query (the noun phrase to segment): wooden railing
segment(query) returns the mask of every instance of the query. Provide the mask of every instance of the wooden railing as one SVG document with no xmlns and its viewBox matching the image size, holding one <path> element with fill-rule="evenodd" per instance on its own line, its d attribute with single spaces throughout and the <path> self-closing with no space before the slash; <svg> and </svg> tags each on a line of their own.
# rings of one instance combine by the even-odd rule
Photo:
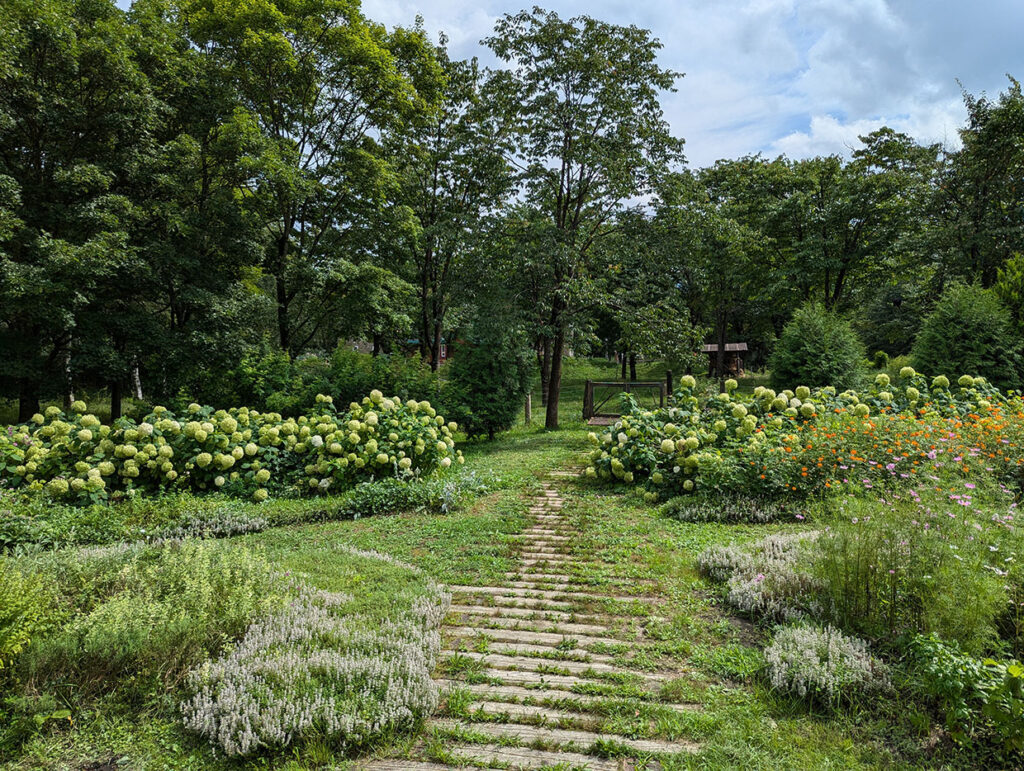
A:
<svg viewBox="0 0 1024 771">
<path fill-rule="evenodd" d="M 583 409 L 583 420 L 589 420 L 596 417 L 619 417 L 618 402 L 612 407 L 607 405 L 615 397 L 622 393 L 647 393 L 656 398 L 660 407 L 664 407 L 672 381 L 670 372 L 665 381 L 596 381 L 586 380 Z M 608 393 L 594 395 L 599 389 Z"/>
</svg>

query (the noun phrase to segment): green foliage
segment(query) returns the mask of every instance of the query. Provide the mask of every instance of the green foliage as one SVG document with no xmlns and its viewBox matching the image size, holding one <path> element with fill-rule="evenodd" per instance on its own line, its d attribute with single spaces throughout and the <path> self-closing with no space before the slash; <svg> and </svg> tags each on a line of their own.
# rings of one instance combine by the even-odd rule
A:
<svg viewBox="0 0 1024 771">
<path fill-rule="evenodd" d="M 875 352 L 872 358 L 872 366 L 876 369 L 888 369 L 890 357 L 885 351 L 879 350 Z"/>
<path fill-rule="evenodd" d="M 284 593 L 270 565 L 263 558 L 244 549 L 223 549 L 209 543 L 188 541 L 160 546 L 118 546 L 90 552 L 56 552 L 28 563 L 35 578 L 55 588 L 65 617 L 50 633 L 37 638 L 19 660 L 19 674 L 34 673 L 56 684 L 66 678 L 74 681 L 82 694 L 122 688 L 146 690 L 155 679 L 167 684 L 177 683 L 187 670 L 218 650 L 245 630 L 251 621 L 282 605 Z"/>
<path fill-rule="evenodd" d="M 36 635 L 45 628 L 46 622 L 54 613 L 53 599 L 38 576 L 24 574 L 0 557 L 0 670 L 9 667 L 14 658 L 28 646 Z"/>
<path fill-rule="evenodd" d="M 329 394 L 341 404 L 357 401 L 375 388 L 402 398 L 439 403 L 441 390 L 439 377 L 420 358 L 400 353 L 373 355 L 354 350 L 342 341 L 331 355 L 305 354 L 293 357 L 264 341 L 260 346 L 249 349 L 235 366 L 219 375 L 208 378 L 191 391 L 195 398 L 218 407 L 245 404 L 260 411 L 276 412 L 291 418 L 316 407 L 318 394 Z"/>
<path fill-rule="evenodd" d="M 502 326 L 498 324 L 487 325 L 477 324 L 478 334 L 461 347 L 449 368 L 449 381 L 444 398 L 450 409 L 454 409 L 461 427 L 469 436 L 485 435 L 492 440 L 496 433 L 511 428 L 522 410 L 526 395 L 532 388 L 534 362 L 530 351 L 524 344 L 522 330 Z"/>
<path fill-rule="evenodd" d="M 797 385 L 820 386 L 831 385 L 841 390 L 859 386 L 863 379 L 862 363 L 866 352 L 848 321 L 818 304 L 811 303 L 797 310 L 785 327 L 769 361 L 773 386 L 777 388 L 793 387 Z"/>
<path fill-rule="evenodd" d="M 1006 569 L 1024 545 L 1012 530 L 1008 530 L 997 513 L 994 519 L 963 504 L 964 495 L 973 506 L 979 490 L 964 489 L 952 495 L 923 491 L 887 495 L 884 503 L 874 498 L 847 497 L 840 500 L 836 519 L 814 543 L 813 570 L 824 591 L 823 606 L 840 627 L 874 640 L 889 641 L 907 633 L 935 633 L 947 640 L 955 641 L 975 655 L 994 649 L 998 634 L 997 621 L 1008 605 Z"/>
<path fill-rule="evenodd" d="M 993 292 L 975 285 L 955 284 L 947 288 L 932 311 L 926 318 L 913 347 L 914 366 L 936 373 L 965 373 L 986 378 L 1002 388 L 1015 388 L 1019 386 L 1024 365 L 1021 356 L 1021 345 L 1014 330 L 1009 313 Z"/>
<path fill-rule="evenodd" d="M 966 653 L 957 645 L 932 634 L 914 636 L 909 645 L 914 686 L 937 706 L 954 740 L 961 744 L 988 744 L 1004 761 L 1019 762 L 1024 748 L 1024 667 L 1017 661 L 981 660 Z"/>
<path fill-rule="evenodd" d="M 429 403 L 386 398 L 376 389 L 360 403 L 353 402 L 345 413 L 337 412 L 330 396 L 317 396 L 318 409 L 296 419 L 284 419 L 278 414 L 240 408 L 224 411 L 192 403 L 180 419 L 163 407 L 156 407 L 141 423 L 124 417 L 113 426 L 103 425 L 77 401 L 70 416 L 55 407 L 0 436 L 0 477 L 10 486 L 34 492 L 44 490 L 54 498 L 98 502 L 117 490 L 128 494 L 175 489 L 218 490 L 266 501 L 269 487 L 300 493 L 319 493 L 348 488 L 360 480 L 391 476 L 409 480 L 461 461 L 461 453 L 454 450 L 455 423 L 447 423 Z"/>
</svg>

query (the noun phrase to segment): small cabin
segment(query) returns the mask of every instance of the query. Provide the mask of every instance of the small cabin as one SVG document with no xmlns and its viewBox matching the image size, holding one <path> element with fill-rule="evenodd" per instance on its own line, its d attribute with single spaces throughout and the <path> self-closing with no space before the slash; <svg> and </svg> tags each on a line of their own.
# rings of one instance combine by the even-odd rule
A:
<svg viewBox="0 0 1024 771">
<path fill-rule="evenodd" d="M 724 373 L 717 372 L 718 354 L 718 344 L 707 344 L 703 346 L 703 352 L 709 356 L 708 377 L 714 377 L 729 375 L 738 377 L 743 375 L 743 360 L 742 355 L 748 351 L 748 344 L 744 342 L 738 343 L 726 343 L 724 354 Z"/>
</svg>

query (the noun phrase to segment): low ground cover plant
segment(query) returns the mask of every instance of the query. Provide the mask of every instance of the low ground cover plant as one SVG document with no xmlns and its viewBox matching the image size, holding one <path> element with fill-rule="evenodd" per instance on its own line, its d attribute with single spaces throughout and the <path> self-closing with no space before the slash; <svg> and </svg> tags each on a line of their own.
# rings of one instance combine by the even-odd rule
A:
<svg viewBox="0 0 1024 771">
<path fill-rule="evenodd" d="M 224 542 L 186 540 L 71 550 L 0 560 L 0 574 L 9 580 L 0 589 L 0 641 L 5 664 L 0 673 L 0 760 L 41 731 L 69 730 L 102 702 L 104 710 L 143 711 L 178 721 L 211 743 L 217 752 L 232 756 L 282 749 L 294 743 L 312 739 L 345 748 L 409 726 L 436 706 L 437 690 L 429 676 L 440 646 L 439 629 L 451 596 L 417 569 L 382 555 L 339 546 L 331 551 L 333 575 L 349 578 L 349 591 L 324 591 L 299 576 L 280 574 L 258 551 Z M 8 586 L 33 589 L 15 594 Z"/>
<path fill-rule="evenodd" d="M 192 404 L 183 416 L 158 406 L 140 422 L 125 417 L 105 426 L 78 401 L 68 415 L 53 406 L 27 424 L 12 426 L 0 435 L 0 483 L 18 492 L 43 493 L 56 500 L 100 502 L 115 494 L 156 493 L 185 490 L 222 492 L 263 502 L 272 492 L 284 494 L 324 494 L 349 489 L 359 482 L 386 477 L 408 480 L 424 477 L 463 460 L 452 439 L 457 426 L 444 420 L 429 403 L 386 398 L 377 390 L 342 412 L 336 409 L 330 396 L 319 396 L 316 409 L 300 417 L 284 419 L 279 413 L 263 413 L 243 407 L 224 411 Z"/>
<path fill-rule="evenodd" d="M 777 500 L 739 495 L 689 496 L 683 495 L 672 498 L 662 505 L 661 510 L 664 515 L 683 522 L 761 523 L 767 523 L 782 520 L 792 520 L 795 509 Z"/>
<path fill-rule="evenodd" d="M 588 437 L 593 445 L 587 477 L 644 486 L 649 501 L 697 491 L 758 496 L 809 495 L 853 489 L 896 488 L 929 478 L 982 480 L 993 478 L 1007 485 L 1018 485 L 1024 461 L 1024 401 L 1014 392 L 1003 394 L 983 379 L 963 375 L 954 387 L 943 375 L 929 380 L 906 366 L 895 383 L 886 373 L 879 374 L 871 388 L 862 392 L 803 388 L 779 393 L 760 386 L 750 396 L 736 394 L 736 381 L 727 381 L 726 393 L 699 394 L 693 377 L 684 377 L 671 405 L 662 410 L 644 410 L 627 397 L 624 416 L 601 435 L 592 432 Z"/>
<path fill-rule="evenodd" d="M 1017 503 L 1014 492 L 990 480 L 986 490 L 968 481 L 949 488 L 941 480 L 896 492 L 847 494 L 820 504 L 815 530 L 772 535 L 746 546 L 720 545 L 707 549 L 698 559 L 698 569 L 721 588 L 721 597 L 732 609 L 770 627 L 779 623 L 765 652 L 765 675 L 772 686 L 818 704 L 834 706 L 876 693 L 886 680 L 876 663 L 879 656 L 899 672 L 904 695 L 933 708 L 954 740 L 1016 764 L 1024 747 L 1024 669 L 1020 598 L 1024 593 L 1018 564 L 1024 555 L 1024 542 L 1015 525 Z"/>
<path fill-rule="evenodd" d="M 450 602 L 450 595 L 432 583 L 432 595 L 418 599 L 410 608 L 379 624 L 367 625 L 365 618 L 345 613 L 354 600 L 349 596 L 302 587 L 283 611 L 253 624 L 231 652 L 190 672 L 187 685 L 192 694 L 181 706 L 186 727 L 202 734 L 228 756 L 248 755 L 260 749 L 286 747 L 298 737 L 314 734 L 346 750 L 359 745 L 382 733 L 408 728 L 437 709 L 438 687 L 430 677 L 440 650 L 439 628 Z"/>
<path fill-rule="evenodd" d="M 250 501 L 222 496 L 199 495 L 188 492 L 159 496 L 136 496 L 99 503 L 54 502 L 45 496 L 23 496 L 10 492 L 0 496 L 0 552 L 141 541 L 146 542 L 185 538 L 220 538 L 261 531 L 269 527 L 351 519 L 400 511 L 421 511 L 441 514 L 450 512 L 468 500 L 489 490 L 488 483 L 474 474 L 464 472 L 408 480 L 387 477 L 370 482 L 362 482 L 338 495 L 297 498 L 273 498 L 256 507 Z"/>
<path fill-rule="evenodd" d="M 765 651 L 767 678 L 773 687 L 829 707 L 836 706 L 843 702 L 854 702 L 862 698 L 887 689 L 889 685 L 888 668 L 877 658 L 871 654 L 865 641 L 847 635 L 831 625 L 819 626 L 807 624 L 796 624 L 778 628 Z"/>
</svg>

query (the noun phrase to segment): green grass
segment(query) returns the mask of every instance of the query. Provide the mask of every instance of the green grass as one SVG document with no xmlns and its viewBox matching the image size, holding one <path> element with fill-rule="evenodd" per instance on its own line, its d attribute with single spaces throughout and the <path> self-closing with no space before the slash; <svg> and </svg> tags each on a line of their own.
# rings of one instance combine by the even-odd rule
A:
<svg viewBox="0 0 1024 771">
<path fill-rule="evenodd" d="M 820 714 L 768 690 L 757 675 L 766 631 L 724 612 L 716 590 L 696 573 L 695 558 L 709 545 L 750 542 L 772 533 L 799 529 L 798 524 L 740 525 L 683 523 L 663 517 L 636 493 L 568 481 L 565 510 L 579 532 L 571 548 L 589 563 L 579 574 L 581 583 L 623 594 L 654 595 L 658 602 L 608 602 L 603 609 L 619 614 L 623 628 L 643 638 L 644 646 L 623 643 L 580 649 L 580 653 L 610 654 L 633 673 L 661 671 L 667 675 L 660 689 L 648 690 L 635 674 L 597 679 L 573 689 L 584 695 L 601 697 L 596 726 L 631 736 L 683 738 L 701 742 L 702 750 L 694 756 L 664 759 L 663 768 L 769 769 L 967 768 L 972 765 L 942 745 L 931 755 L 925 750 L 928 724 L 910 705 L 886 702 L 844 712 Z M 264 554 L 276 568 L 323 588 L 353 594 L 357 611 L 379 618 L 416 595 L 424 575 L 383 568 L 352 556 L 347 547 L 379 551 L 422 568 L 424 574 L 446 583 L 487 584 L 514 568 L 515 536 L 527 520 L 528 497 L 548 470 L 580 465 L 587 445 L 581 418 L 584 381 L 618 379 L 617 365 L 599 360 L 567 361 L 560 414 L 562 430 L 545 432 L 539 393 L 534 393 L 534 426 L 519 425 L 493 442 L 462 442 L 466 469 L 488 480 L 490 492 L 451 514 L 401 513 L 364 519 L 278 527 L 221 541 L 219 549 L 249 548 Z M 216 759 L 202 742 L 183 731 L 175 718 L 176 696 L 158 693 L 141 708 L 128 706 L 113 693 L 77 708 L 74 725 L 49 720 L 4 769 L 82 768 L 124 757 L 123 767 L 154 769 L 229 769 L 346 767 L 350 760 L 314 742 L 275 758 L 231 763 Z M 452 760 L 448 748 L 455 740 L 493 741 L 470 730 L 458 733 L 427 732 L 416 736 L 387 737 L 366 756 L 426 757 L 441 762 Z M 480 662 L 450 654 L 442 663 L 442 672 L 465 674 L 468 682 L 485 682 Z M 471 700 L 464 690 L 448 696 L 448 713 L 462 716 Z M 703 704 L 701 712 L 679 714 L 663 707 L 662 702 Z M 661 379 L 664 367 L 640 365 L 639 379 Z M 766 375 L 754 375 L 740 383 L 747 390 L 765 382 Z M 605 753 L 614 757 L 619 749 L 609 743 Z M 569 701 L 551 706 L 573 710 Z M 535 703 L 546 703 L 540 689 Z M 470 649 L 484 650 L 481 639 Z"/>
</svg>

